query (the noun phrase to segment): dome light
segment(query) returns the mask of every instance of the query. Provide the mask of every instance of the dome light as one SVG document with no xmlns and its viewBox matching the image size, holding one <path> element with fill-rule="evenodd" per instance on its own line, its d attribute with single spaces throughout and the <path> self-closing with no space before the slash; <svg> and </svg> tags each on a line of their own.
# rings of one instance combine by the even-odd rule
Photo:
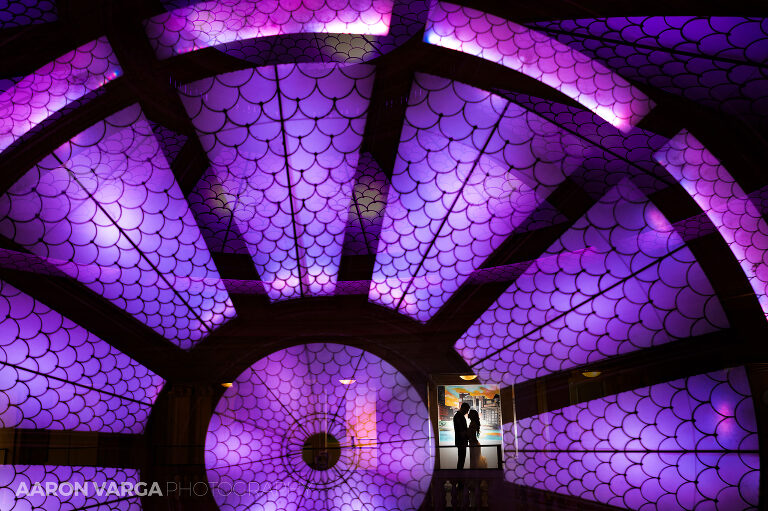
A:
<svg viewBox="0 0 768 511">
<path fill-rule="evenodd" d="M 356 382 L 356 380 L 354 379 L 340 379 L 339 382 L 344 385 L 351 385 L 351 384 Z"/>
<path fill-rule="evenodd" d="M 477 378 L 477 375 L 462 375 L 459 377 L 463 380 L 468 381 L 473 380 Z"/>
<path fill-rule="evenodd" d="M 581 373 L 584 377 L 589 378 L 594 378 L 599 376 L 603 373 L 600 371 L 586 371 Z"/>
</svg>

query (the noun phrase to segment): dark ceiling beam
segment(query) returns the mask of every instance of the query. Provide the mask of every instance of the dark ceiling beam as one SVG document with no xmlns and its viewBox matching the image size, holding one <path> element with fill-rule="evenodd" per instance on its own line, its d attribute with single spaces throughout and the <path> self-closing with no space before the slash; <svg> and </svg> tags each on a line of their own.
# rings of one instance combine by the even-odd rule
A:
<svg viewBox="0 0 768 511">
<path fill-rule="evenodd" d="M 119 78 L 106 84 L 101 91 L 83 105 L 70 109 L 66 108 L 55 116 L 55 120 L 44 122 L 25 136 L 22 143 L 15 144 L 0 154 L 0 167 L 4 170 L 0 174 L 0 195 L 4 194 L 11 186 L 44 157 L 85 129 L 135 102 L 135 99 L 125 79 Z"/>
<path fill-rule="evenodd" d="M 608 0 L 521 0 L 514 2 L 499 0 L 456 0 L 455 3 L 521 23 L 569 19 L 610 17 L 662 15 L 666 16 L 691 14 L 715 16 L 732 16 L 736 13 L 741 16 L 763 16 L 765 12 L 765 4 L 759 0 L 738 0 L 734 2 L 723 2 L 716 0 L 707 0 L 695 3 L 690 1 L 674 2 L 659 0 L 651 0 L 644 2 L 623 2 L 619 3 Z"/>
<path fill-rule="evenodd" d="M 127 86 L 141 106 L 144 113 L 149 119 L 187 137 L 187 141 L 174 161 L 169 163 L 185 196 L 189 194 L 209 166 L 209 160 L 198 139 L 193 124 L 189 118 L 174 86 L 175 80 L 165 67 L 158 61 L 146 35 L 142 22 L 144 18 L 140 13 L 135 13 L 131 4 L 122 3 L 115 5 L 106 28 L 107 36 L 115 51 L 123 70 Z"/>
<path fill-rule="evenodd" d="M 469 368 L 453 349 L 435 355 L 435 349 L 428 341 L 424 325 L 387 308 L 370 303 L 355 296 L 330 296 L 326 297 L 308 297 L 302 300 L 285 300 L 238 311 L 238 317 L 227 322 L 202 341 L 190 352 L 191 358 L 184 365 L 190 381 L 218 382 L 231 381 L 255 361 L 273 352 L 294 344 L 328 341 L 354 345 L 372 352 L 390 362 L 414 382 L 427 382 L 426 375 L 432 373 L 465 373 Z"/>
<path fill-rule="evenodd" d="M 389 179 L 392 175 L 414 75 L 418 72 L 455 80 L 487 91 L 510 90 L 581 108 L 579 104 L 568 97 L 543 83 L 501 65 L 473 56 L 421 42 L 421 36 L 417 35 L 401 47 L 376 59 L 377 71 L 361 152 L 370 152 Z M 344 256 L 339 267 L 344 280 L 363 280 L 371 278 L 375 256 Z"/>
<path fill-rule="evenodd" d="M 421 37 L 415 37 L 387 55 L 378 58 L 371 99 L 369 105 L 361 149 L 361 153 L 370 153 L 383 172 L 389 182 L 393 174 L 401 133 L 404 125 L 408 99 L 413 81 L 415 60 L 418 53 L 418 41 Z M 375 262 L 375 254 L 370 253 L 366 255 L 342 255 L 339 267 L 339 280 L 366 280 L 371 278 Z M 342 247 L 342 254 L 349 251 Z M 353 240 L 345 238 L 345 244 Z"/>
<path fill-rule="evenodd" d="M 142 435 L 62 430 L 22 429 L 0 429 L 0 464 L 81 466 L 127 468 L 140 468 L 145 462 L 148 452 L 146 441 Z"/>
<path fill-rule="evenodd" d="M 556 372 L 502 389 L 503 403 L 503 422 L 512 422 L 515 415 L 518 420 L 572 405 L 678 379 L 707 373 L 725 368 L 741 366 L 750 362 L 756 355 L 747 338 L 734 329 L 726 329 L 701 335 L 673 341 L 657 346 Z M 598 377 L 585 377 L 582 372 L 600 372 Z M 763 355 L 768 354 L 768 347 L 762 349 Z M 511 398 L 517 396 L 516 402 Z"/>
<path fill-rule="evenodd" d="M 100 0 L 56 0 L 57 21 L 35 24 L 0 30 L 0 77 L 15 77 L 29 74 L 66 53 L 80 46 L 105 35 L 105 26 L 111 18 L 111 9 L 116 5 L 129 5 L 133 16 L 143 19 L 148 18 L 164 11 L 160 0 L 118 0 L 107 2 Z"/>
<path fill-rule="evenodd" d="M 768 333 L 768 324 L 753 289 L 739 263 L 720 234 L 713 229 L 711 233 L 688 241 L 687 245 L 711 284 L 724 310 L 731 327 L 756 347 L 757 351 Z M 649 199 L 667 219 L 671 224 L 699 215 L 702 211 L 687 192 L 678 184 L 650 195 Z"/>
<path fill-rule="evenodd" d="M 547 203 L 554 206 L 566 216 L 567 221 L 533 231 L 513 234 L 484 262 L 481 268 L 489 268 L 518 263 L 531 262 L 537 258 L 589 210 L 595 202 L 580 186 L 567 177 L 547 198 Z M 427 324 L 433 336 L 433 343 L 450 350 L 458 339 L 511 285 L 513 281 L 495 282 L 476 284 L 469 281 L 463 284 L 448 300 Z"/>
<path fill-rule="evenodd" d="M 747 124 L 734 117 L 698 104 L 686 98 L 642 85 L 636 85 L 657 104 L 649 115 L 640 122 L 639 127 L 671 138 L 684 129 L 688 130 L 717 158 L 748 194 L 755 190 L 768 186 L 768 175 L 764 170 L 765 166 L 764 162 L 768 159 L 768 140 L 765 133 L 760 133 Z"/>
<path fill-rule="evenodd" d="M 23 271 L 0 269 L 0 279 L 8 283 L 79 325 L 167 380 L 176 378 L 183 367 L 187 354 L 162 336 L 98 294 L 72 278 Z M 23 247 L 5 238 L 0 237 L 0 248 L 29 253 Z"/>
<path fill-rule="evenodd" d="M 79 31 L 71 30 L 62 20 L 48 23 L 28 25 L 12 29 L 0 30 L 0 77 L 5 78 L 26 76 L 66 53 L 88 42 L 98 38 L 101 34 L 98 28 L 89 27 Z"/>
</svg>

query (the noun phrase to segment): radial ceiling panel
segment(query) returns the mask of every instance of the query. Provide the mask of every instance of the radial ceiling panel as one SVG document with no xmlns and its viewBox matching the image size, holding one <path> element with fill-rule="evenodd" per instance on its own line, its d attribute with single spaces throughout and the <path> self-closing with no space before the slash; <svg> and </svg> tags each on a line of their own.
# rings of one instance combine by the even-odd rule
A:
<svg viewBox="0 0 768 511">
<path fill-rule="evenodd" d="M 655 206 L 629 182 L 623 182 L 599 201 L 535 262 L 516 281 L 469 329 L 456 344 L 456 349 L 483 379 L 512 384 L 587 363 L 723 328 L 728 325 L 723 310 L 707 278 L 681 238 Z"/>
<path fill-rule="evenodd" d="M 603 63 L 627 79 L 685 97 L 712 108 L 765 124 L 765 117 L 768 113 L 768 21 L 764 18 L 676 16 L 645 16 L 628 18 L 606 18 L 550 21 L 533 24 L 532 28 L 556 38 L 570 47 Z"/>
<path fill-rule="evenodd" d="M 534 114 L 497 96 L 447 79 L 418 74 L 410 96 L 387 204 L 369 296 L 371 300 L 423 321 L 432 317 L 451 295 L 513 231 L 528 229 L 538 221 L 551 221 L 559 215 L 544 203 L 546 196 L 584 160 L 584 143 Z"/>
<path fill-rule="evenodd" d="M 119 76 L 122 71 L 106 37 L 102 37 L 65 54 L 22 79 L 0 94 L 0 151 L 4 150 L 25 134 L 45 120 L 71 103 L 102 87 L 105 83 Z"/>
<path fill-rule="evenodd" d="M 767 318 L 768 316 L 768 226 L 755 201 L 748 196 L 727 170 L 696 138 L 686 131 L 682 131 L 657 153 L 656 157 L 688 192 L 707 215 L 725 241 L 740 264 L 752 287 Z"/>
<path fill-rule="evenodd" d="M 244 0 L 207 1 L 194 3 L 183 0 L 179 2 L 164 2 L 171 11 L 153 17 L 145 23 L 147 34 L 159 58 L 163 59 L 178 54 L 237 41 L 286 34 L 309 33 L 326 33 L 384 35 L 388 34 L 393 4 L 392 0 L 366 0 L 351 2 L 318 1 L 306 3 L 287 0 L 268 1 Z"/>
<path fill-rule="evenodd" d="M 48 258 L 64 271 L 186 350 L 228 318 L 234 317 L 234 310 L 194 219 L 153 133 L 137 105 L 110 117 L 76 136 L 43 160 L 0 197 L 0 233 L 40 256 Z"/>
<path fill-rule="evenodd" d="M 125 433 L 142 433 L 151 408 L 163 384 L 164 380 L 84 329 L 4 282 L 0 281 L 0 349 L 0 428 L 15 428 Z"/>
<path fill-rule="evenodd" d="M 757 423 L 749 384 L 744 367 L 739 367 L 672 381 L 571 406 L 504 425 L 505 443 L 508 449 L 505 467 L 505 478 L 513 483 L 577 497 L 627 509 L 677 511 L 700 509 L 723 511 L 758 510 L 760 467 Z"/>
<path fill-rule="evenodd" d="M 253 260 L 270 298 L 276 300 L 311 295 L 328 295 L 334 292 L 355 174 L 373 80 L 373 68 L 365 65 L 337 66 L 299 64 L 277 66 L 240 71 L 197 82 L 185 88 L 182 98 L 211 161 L 211 167 L 196 188 L 191 199 L 199 219 L 208 219 L 206 230 L 219 246 L 232 246 L 229 240 L 240 235 Z"/>
<path fill-rule="evenodd" d="M 419 509 L 429 488 L 434 462 L 431 426 L 427 409 L 418 393 L 401 373 L 377 356 L 354 347 L 326 343 L 295 346 L 272 354 L 254 364 L 237 378 L 218 403 L 208 428 L 205 463 L 209 482 L 221 488 L 231 488 L 254 483 L 273 491 L 213 495 L 221 510 L 292 510 L 344 511 L 353 509 L 382 511 Z M 313 444 L 312 438 L 326 438 L 325 443 Z M 328 450 L 329 437 L 337 443 Z"/>
<path fill-rule="evenodd" d="M 549 36 L 507 20 L 473 9 L 444 2 L 435 2 L 429 13 L 429 21 L 424 36 L 426 42 L 483 58 L 520 72 L 556 89 L 623 131 L 629 131 L 652 109 L 653 103 L 645 94 L 626 80 L 597 61 L 563 44 Z"/>
</svg>

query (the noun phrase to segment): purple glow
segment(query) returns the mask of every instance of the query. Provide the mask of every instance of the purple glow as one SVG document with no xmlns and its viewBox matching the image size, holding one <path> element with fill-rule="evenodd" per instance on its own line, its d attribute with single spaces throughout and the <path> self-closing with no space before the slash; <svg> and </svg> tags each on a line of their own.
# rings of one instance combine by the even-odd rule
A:
<svg viewBox="0 0 768 511">
<path fill-rule="evenodd" d="M 146 31 L 159 58 L 164 59 L 179 54 L 236 41 L 286 34 L 309 33 L 331 33 L 377 35 L 386 35 L 389 31 L 393 0 L 363 0 L 352 3 L 340 3 L 323 0 L 306 5 L 288 0 L 274 0 L 266 2 L 257 0 L 227 0 L 201 2 L 158 15 L 145 22 Z"/>
<path fill-rule="evenodd" d="M 235 311 L 187 204 L 152 131 L 137 105 L 121 111 L 76 136 L 44 159 L 13 186 L 0 200 L 0 232 L 39 256 L 75 263 L 58 266 L 61 270 L 84 284 L 179 346 L 187 350 L 219 324 L 234 316 Z"/>
<path fill-rule="evenodd" d="M 438 1 L 429 12 L 429 21 L 423 38 L 426 42 L 486 59 L 527 75 L 558 90 L 581 104 L 622 131 L 629 131 L 652 109 L 653 103 L 648 97 L 620 76 L 596 61 L 543 34 L 512 22 L 473 9 Z"/>
<path fill-rule="evenodd" d="M 73 466 L 35 465 L 0 465 L 0 509 L 11 511 L 52 511 L 89 509 L 123 511 L 141 511 L 142 507 L 138 496 L 123 496 L 108 492 L 112 483 L 116 484 L 119 492 L 121 482 L 130 482 L 132 487 L 140 481 L 138 470 L 132 469 Z M 68 489 L 65 483 L 87 487 L 87 495 L 84 491 L 77 495 L 31 495 L 16 497 L 23 484 L 30 492 L 37 481 L 41 484 L 44 492 L 46 483 L 62 485 L 61 489 L 66 493 Z M 99 488 L 104 487 L 104 491 L 100 496 L 94 488 L 94 484 Z"/>
<path fill-rule="evenodd" d="M 142 433 L 152 406 L 164 383 L 163 379 L 82 328 L 4 282 L 0 281 L 0 336 L 0 391 L 3 397 L 0 401 L 0 427 L 5 428 L 93 431 L 119 433 Z"/>
<path fill-rule="evenodd" d="M 762 217 L 760 211 L 731 175 L 703 145 L 688 132 L 683 130 L 655 155 L 657 159 L 686 190 L 706 214 L 726 242 L 742 268 L 756 294 L 764 314 L 768 317 L 768 225 Z"/>
<path fill-rule="evenodd" d="M 599 61 L 634 83 L 646 84 L 727 113 L 763 123 L 768 112 L 768 80 L 763 70 L 768 62 L 768 26 L 763 18 L 707 16 L 648 16 L 546 21 L 529 25 L 533 29 L 549 34 L 581 53 Z"/>
<path fill-rule="evenodd" d="M 276 300 L 311 295 L 328 295 L 334 292 L 353 183 L 373 80 L 373 67 L 363 65 L 342 67 L 311 64 L 291 64 L 236 72 L 200 81 L 186 87 L 182 98 L 211 161 L 211 167 L 195 189 L 191 202 L 208 235 L 218 238 L 217 244 L 237 252 L 239 243 L 245 244 L 271 299 Z M 231 241 L 233 236 L 242 236 L 242 242 Z"/>
<path fill-rule="evenodd" d="M 508 289 L 468 330 L 457 342 L 455 348 L 482 379 L 512 384 L 583 364 L 727 327 L 724 312 L 708 280 L 680 236 L 643 194 L 628 182 L 622 182 L 597 203 L 515 281 Z"/>
<path fill-rule="evenodd" d="M 382 510 L 417 510 L 429 488 L 434 463 L 433 438 L 427 409 L 418 393 L 394 367 L 372 354 L 352 347 L 335 344 L 309 344 L 292 347 L 272 354 L 256 363 L 237 378 L 218 403 L 208 428 L 205 462 L 209 483 L 223 485 L 256 483 L 273 491 L 240 495 L 215 493 L 214 497 L 221 510 L 265 509 L 306 510 L 312 509 L 333 510 L 361 509 Z M 331 470 L 314 470 L 301 457 L 305 438 L 317 433 L 327 433 L 337 438 L 341 446 L 341 457 Z M 343 380 L 356 379 L 351 385 L 339 384 Z"/>
<path fill-rule="evenodd" d="M 584 159 L 584 143 L 530 112 L 497 96 L 447 79 L 417 74 L 410 98 L 387 202 L 369 299 L 423 321 L 430 319 L 453 293 L 513 231 L 526 231 L 538 218 L 531 217 L 535 210 L 550 221 L 558 215 L 554 208 L 542 207 L 547 196 Z"/>
<path fill-rule="evenodd" d="M 67 53 L 33 73 L 23 78 L 0 95 L 0 151 L 4 150 L 30 130 L 55 113 L 74 101 L 99 88 L 109 81 L 121 75 L 122 71 L 106 38 L 102 37 Z"/>
<path fill-rule="evenodd" d="M 56 6 L 54 0 L 0 0 L 0 28 L 5 29 L 33 24 L 46 23 L 52 22 L 58 19 L 56 12 Z"/>
<path fill-rule="evenodd" d="M 507 481 L 629 509 L 657 509 L 667 511 L 699 509 L 717 509 L 723 511 L 757 509 L 759 488 L 759 448 L 754 406 L 744 368 L 734 368 L 673 381 L 579 404 L 542 414 L 504 425 L 506 445 L 518 445 L 521 454 L 507 453 L 505 476 Z"/>
</svg>

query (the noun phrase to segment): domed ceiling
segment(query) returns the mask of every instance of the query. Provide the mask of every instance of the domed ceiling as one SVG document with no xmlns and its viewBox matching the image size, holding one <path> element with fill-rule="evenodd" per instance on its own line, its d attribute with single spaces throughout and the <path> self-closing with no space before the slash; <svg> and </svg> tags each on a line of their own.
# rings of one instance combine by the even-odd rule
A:
<svg viewBox="0 0 768 511">
<path fill-rule="evenodd" d="M 759 468 L 767 421 L 768 200 L 768 21 L 762 17 L 727 17 L 727 8 L 690 3 L 623 6 L 597 2 L 454 3 L 398 0 L 329 1 L 243 0 L 0 1 L 0 380 L 0 509 L 168 509 L 168 496 L 17 496 L 20 483 L 168 480 L 298 482 L 301 486 L 256 496 L 176 498 L 183 509 L 430 509 L 435 446 L 425 398 L 432 375 L 475 373 L 483 383 L 498 383 L 504 400 L 504 497 L 572 509 L 756 509 L 765 504 L 766 475 Z M 302 461 L 302 448 L 331 421 L 340 446 L 339 480 Z M 339 377 L 360 383 L 352 397 L 334 384 Z M 352 431 L 361 428 L 369 444 L 355 445 Z M 736 2 L 732 12 L 749 11 L 749 2 Z"/>
</svg>

